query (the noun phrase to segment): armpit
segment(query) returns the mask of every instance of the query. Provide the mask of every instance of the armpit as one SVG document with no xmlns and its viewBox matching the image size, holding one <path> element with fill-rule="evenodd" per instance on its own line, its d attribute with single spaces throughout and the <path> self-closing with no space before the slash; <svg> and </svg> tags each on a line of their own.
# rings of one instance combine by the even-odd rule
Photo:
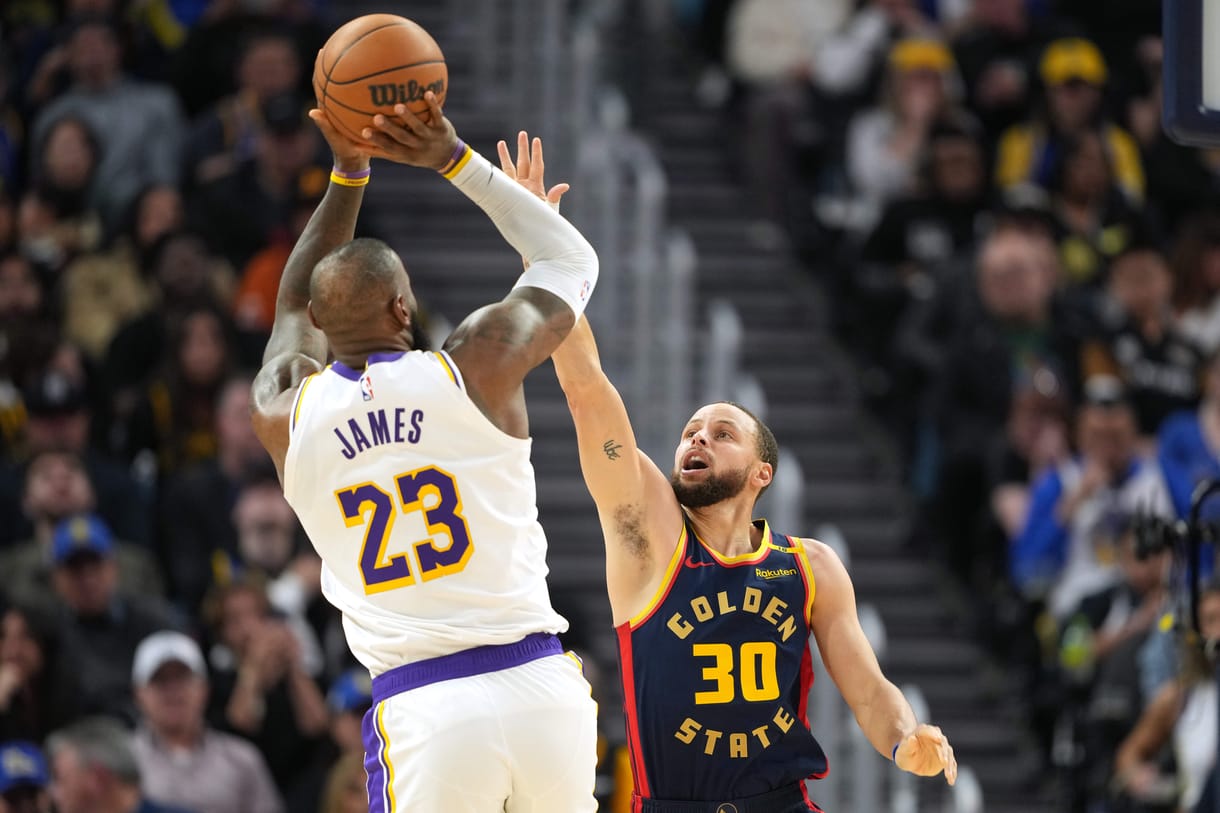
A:
<svg viewBox="0 0 1220 813">
<path fill-rule="evenodd" d="M 646 558 L 648 553 L 648 543 L 644 530 L 644 526 L 641 507 L 634 505 L 620 505 L 615 509 L 613 519 L 614 529 L 619 540 L 632 555 L 641 558 Z"/>
</svg>

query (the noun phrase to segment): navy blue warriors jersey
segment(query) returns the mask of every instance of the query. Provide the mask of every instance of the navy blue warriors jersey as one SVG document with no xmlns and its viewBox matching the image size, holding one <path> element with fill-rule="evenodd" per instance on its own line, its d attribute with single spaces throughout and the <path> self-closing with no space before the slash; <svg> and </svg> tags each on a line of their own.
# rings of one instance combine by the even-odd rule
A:
<svg viewBox="0 0 1220 813">
<path fill-rule="evenodd" d="M 728 559 L 707 548 L 687 522 L 658 592 L 648 607 L 617 629 L 629 743 L 638 798 L 676 801 L 727 800 L 763 794 L 827 775 L 828 760 L 808 727 L 806 705 L 813 678 L 808 642 L 815 587 L 807 556 L 797 540 L 772 534 L 765 521 L 758 521 L 764 535 L 759 551 Z"/>
</svg>

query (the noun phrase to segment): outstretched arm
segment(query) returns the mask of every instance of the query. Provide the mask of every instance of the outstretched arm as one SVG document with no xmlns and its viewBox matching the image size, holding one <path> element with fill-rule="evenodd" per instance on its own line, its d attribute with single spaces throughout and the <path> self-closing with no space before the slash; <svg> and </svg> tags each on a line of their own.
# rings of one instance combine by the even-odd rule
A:
<svg viewBox="0 0 1220 813">
<path fill-rule="evenodd" d="M 859 623 L 853 585 L 840 559 L 827 545 L 811 540 L 803 540 L 817 589 L 812 614 L 811 625 L 828 672 L 851 709 L 859 725 L 874 748 L 883 755 L 892 758 L 901 769 L 923 776 L 933 776 L 943 771 L 950 785 L 956 781 L 957 765 L 952 748 L 938 727 L 918 723 L 909 704 L 899 689 L 883 675 L 874 652 Z"/>
<path fill-rule="evenodd" d="M 681 510 L 665 477 L 655 464 L 637 448 L 634 433 L 622 398 L 601 367 L 596 344 L 587 319 L 583 316 L 551 357 L 576 427 L 582 474 L 596 504 L 606 544 L 608 590 L 615 626 L 633 618 L 655 593 L 683 528 Z"/>
<path fill-rule="evenodd" d="M 586 317 L 580 316 L 570 334 L 551 356 L 576 427 L 581 464 L 586 484 L 597 505 L 607 549 L 607 583 L 615 626 L 629 620 L 654 593 L 680 535 L 681 512 L 663 475 L 646 455 L 639 451 L 624 402 L 602 368 L 594 336 Z M 560 200 L 569 187 L 562 183 L 546 189 L 540 142 L 536 139 L 532 149 L 525 132 L 519 134 L 515 163 L 504 141 L 497 143 L 502 172 L 558 211 Z"/>
</svg>

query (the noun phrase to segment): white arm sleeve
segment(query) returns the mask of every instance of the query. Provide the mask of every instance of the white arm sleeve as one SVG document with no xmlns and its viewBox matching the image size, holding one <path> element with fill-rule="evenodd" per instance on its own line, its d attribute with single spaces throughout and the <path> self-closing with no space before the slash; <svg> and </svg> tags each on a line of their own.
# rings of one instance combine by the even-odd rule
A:
<svg viewBox="0 0 1220 813">
<path fill-rule="evenodd" d="M 506 241 L 530 264 L 513 287 L 537 287 L 552 293 L 569 305 L 579 318 L 598 279 L 598 259 L 593 248 L 578 230 L 554 209 L 507 176 L 477 152 L 467 147 L 465 154 L 445 176 L 488 215 Z"/>
</svg>

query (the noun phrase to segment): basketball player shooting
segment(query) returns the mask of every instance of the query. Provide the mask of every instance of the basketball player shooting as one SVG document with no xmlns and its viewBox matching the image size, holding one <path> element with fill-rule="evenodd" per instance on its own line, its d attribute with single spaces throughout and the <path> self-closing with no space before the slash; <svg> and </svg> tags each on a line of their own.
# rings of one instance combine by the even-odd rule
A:
<svg viewBox="0 0 1220 813">
<path fill-rule="evenodd" d="M 549 356 L 571 329 L 597 279 L 597 257 L 585 239 L 561 216 L 460 141 L 429 90 L 427 123 L 398 104 L 395 121 L 378 114 L 359 143 L 342 134 L 320 109 L 310 114 L 335 153 L 333 181 L 289 258 L 280 286 L 274 328 L 251 396 L 254 428 L 275 462 L 287 498 L 323 561 L 322 590 L 343 615 L 347 643 L 373 676 L 373 706 L 363 721 L 370 808 L 374 813 L 534 813 L 594 810 L 596 711 L 578 661 L 564 654 L 556 637 L 568 624 L 552 609 L 545 581 L 545 537 L 538 523 L 522 381 L 527 372 Z M 404 265 L 384 242 L 351 238 L 373 156 L 439 171 L 485 212 L 529 267 L 505 298 L 469 315 L 436 353 L 414 346 L 416 300 Z"/>
<path fill-rule="evenodd" d="M 853 584 L 838 556 L 823 542 L 775 534 L 764 520 L 751 521 L 755 502 L 773 481 L 778 444 L 766 424 L 740 406 L 720 401 L 700 408 L 683 427 L 669 477 L 638 449 L 624 402 L 603 371 L 589 323 L 583 317 L 552 357 L 575 424 L 584 479 L 596 503 L 606 543 L 608 593 L 618 638 L 628 734 L 635 784 L 634 813 L 787 813 L 820 809 L 808 797 L 804 779 L 825 777 L 829 762 L 808 727 L 805 708 L 812 680 L 808 635 L 814 635 L 827 669 L 871 744 L 900 768 L 925 777 L 942 773 L 952 785 L 958 767 L 948 740 L 938 727 L 919 723 L 899 689 L 885 677 L 858 621 Z M 501 165 L 508 175 L 515 170 L 501 146 Z M 533 174 L 535 195 L 543 189 L 541 174 Z"/>
</svg>

